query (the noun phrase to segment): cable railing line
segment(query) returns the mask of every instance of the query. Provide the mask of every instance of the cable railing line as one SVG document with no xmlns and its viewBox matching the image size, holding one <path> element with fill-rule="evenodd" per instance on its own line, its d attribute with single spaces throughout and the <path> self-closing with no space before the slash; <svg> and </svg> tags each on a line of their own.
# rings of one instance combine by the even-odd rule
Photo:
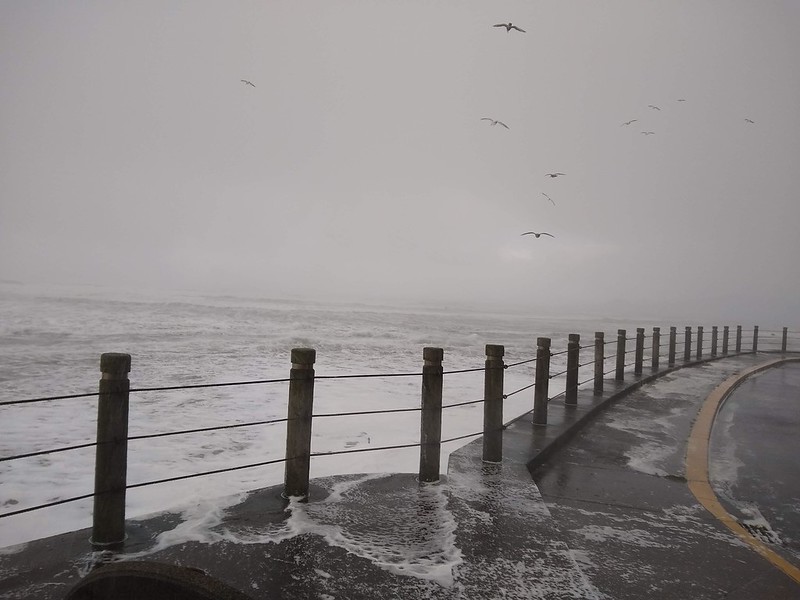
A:
<svg viewBox="0 0 800 600">
<path fill-rule="evenodd" d="M 14 516 L 65 504 L 95 497 L 96 493 L 91 493 L 80 496 L 62 499 L 44 504 L 8 512 L 0 514 L 0 519 Z"/>
<path fill-rule="evenodd" d="M 191 474 L 177 476 L 127 485 L 125 489 L 133 489 L 155 485 L 191 479 L 206 476 L 265 466 L 299 459 L 299 456 L 294 458 L 283 458 L 237 466 L 217 469 Z"/>
<path fill-rule="evenodd" d="M 0 462 L 29 458 L 33 457 L 66 452 L 98 446 L 98 442 L 89 442 L 87 443 L 45 450 L 36 451 L 27 453 L 4 457 L 0 457 Z"/>
<path fill-rule="evenodd" d="M 535 358 L 519 361 L 514 363 L 510 363 L 503 366 L 507 369 L 525 364 L 537 362 L 537 358 L 533 357 Z"/>
<path fill-rule="evenodd" d="M 94 392 L 90 393 L 84 393 L 67 395 L 44 397 L 19 400 L 4 401 L 0 402 L 0 406 L 3 406 L 44 402 L 71 399 L 94 397 L 100 396 L 98 392 Z"/>
<path fill-rule="evenodd" d="M 521 392 L 534 387 L 535 386 L 535 382 L 531 384 L 518 389 L 512 392 L 505 394 L 503 394 L 503 399 L 508 399 L 508 398 Z"/>
<path fill-rule="evenodd" d="M 367 411 L 357 411 L 347 412 L 331 413 L 313 414 L 312 418 L 340 417 L 345 416 L 354 416 L 367 415 L 386 414 L 408 412 L 418 412 L 422 410 L 421 407 L 406 407 L 408 408 L 385 409 L 379 409 Z"/>
<path fill-rule="evenodd" d="M 278 379 L 255 380 L 247 381 L 198 384 L 193 384 L 170 386 L 166 386 L 139 388 L 131 388 L 129 393 L 137 393 L 161 391 L 171 391 L 189 389 L 196 389 L 211 388 L 228 387 L 253 385 L 290 382 L 292 378 L 282 378 Z"/>
<path fill-rule="evenodd" d="M 476 404 L 484 403 L 485 399 L 483 398 L 479 400 L 467 401 L 452 404 L 442 405 L 442 409 L 446 409 Z"/>
<path fill-rule="evenodd" d="M 319 457 L 368 452 L 402 449 L 412 448 L 421 446 L 421 444 L 417 442 L 418 443 L 410 443 L 387 446 L 366 448 L 360 448 L 320 452 L 314 452 L 310 454 L 310 457 Z"/>
<path fill-rule="evenodd" d="M 145 434 L 132 436 L 128 436 L 127 440 L 132 441 L 190 434 L 217 431 L 256 426 L 273 424 L 290 421 L 290 418 L 277 418 L 275 419 L 249 422 L 199 428 L 151 434 Z"/>
</svg>

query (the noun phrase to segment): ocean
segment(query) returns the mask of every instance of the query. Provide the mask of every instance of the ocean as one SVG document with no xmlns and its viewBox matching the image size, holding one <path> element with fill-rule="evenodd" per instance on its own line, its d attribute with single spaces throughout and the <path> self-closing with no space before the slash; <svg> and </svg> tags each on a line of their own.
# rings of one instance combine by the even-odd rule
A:
<svg viewBox="0 0 800 600">
<path fill-rule="evenodd" d="M 568 333 L 579 333 L 584 346 L 580 362 L 591 362 L 594 331 L 605 331 L 607 341 L 615 339 L 617 328 L 626 328 L 632 337 L 637 327 L 661 326 L 664 333 L 672 323 L 635 323 L 616 319 L 579 316 L 559 318 L 529 314 L 443 306 L 413 307 L 336 303 L 178 292 L 135 292 L 87 287 L 41 286 L 0 282 L 0 402 L 97 392 L 100 354 L 121 351 L 132 355 L 131 389 L 279 379 L 289 377 L 291 348 L 316 348 L 316 376 L 372 375 L 376 377 L 318 379 L 315 384 L 314 414 L 419 407 L 422 378 L 379 376 L 421 372 L 423 347 L 444 348 L 444 372 L 483 368 L 486 344 L 504 344 L 506 365 L 535 358 L 537 337 L 552 338 L 552 373 L 563 372 Z M 281 383 L 131 393 L 129 434 L 133 436 L 286 418 L 288 383 Z M 283 458 L 285 451 L 285 423 L 130 441 L 128 453 L 128 483 L 132 484 Z M 0 458 L 93 442 L 96 434 L 96 396 L 0 407 Z M 89 448 L 0 462 L 0 514 L 90 493 L 93 487 L 94 448 Z M 130 489 L 127 498 L 127 515 L 135 517 L 202 500 L 222 502 L 245 491 L 283 483 L 283 464 L 279 464 Z M 387 414 L 315 418 L 311 452 L 331 452 L 418 443 L 420 426 L 418 411 Z M 0 547 L 91 525 L 91 499 L 0 519 Z M 419 465 L 419 449 L 411 448 L 313 457 L 311 477 L 350 473 L 417 472 Z M 505 370 L 505 422 L 532 409 L 533 389 L 512 393 L 533 384 L 534 364 L 526 363 Z M 474 403 L 443 411 L 443 440 L 479 432 L 482 427 L 483 405 Z M 443 404 L 479 401 L 483 395 L 483 372 L 445 374 Z M 448 454 L 472 438 L 443 445 L 442 472 L 446 472 Z M 550 396 L 564 390 L 563 375 L 550 381 Z M 592 378 L 591 364 L 580 373 L 580 381 Z"/>
</svg>

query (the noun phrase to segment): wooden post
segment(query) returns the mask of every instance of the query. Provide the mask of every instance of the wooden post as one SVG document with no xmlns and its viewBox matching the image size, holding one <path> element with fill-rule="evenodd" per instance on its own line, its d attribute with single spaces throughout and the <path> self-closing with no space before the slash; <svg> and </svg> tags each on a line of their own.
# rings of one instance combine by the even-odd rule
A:
<svg viewBox="0 0 800 600">
<path fill-rule="evenodd" d="M 689 362 L 691 359 L 691 346 L 692 336 L 691 327 L 685 327 L 684 358 L 684 362 Z"/>
<path fill-rule="evenodd" d="M 699 360 L 702 358 L 703 346 L 703 326 L 697 326 L 697 342 L 696 359 Z"/>
<path fill-rule="evenodd" d="M 718 326 L 712 326 L 711 349 L 711 356 L 713 357 L 717 356 L 718 331 Z"/>
<path fill-rule="evenodd" d="M 756 353 L 758 349 L 758 334 L 759 326 L 755 325 L 757 326 L 754 326 L 753 341 L 753 347 L 752 349 L 754 353 Z"/>
<path fill-rule="evenodd" d="M 550 347 L 551 338 L 539 337 L 537 340 L 537 351 L 534 392 L 533 425 L 547 425 L 547 420 L 549 381 Z"/>
<path fill-rule="evenodd" d="M 622 329 L 618 329 L 617 346 L 615 380 L 618 381 L 623 381 L 624 379 L 625 358 L 626 338 L 626 330 Z"/>
<path fill-rule="evenodd" d="M 578 382 L 579 370 L 580 334 L 569 334 L 568 339 L 567 366 L 565 396 L 565 404 L 571 406 L 577 405 Z"/>
<path fill-rule="evenodd" d="M 782 340 L 781 351 L 785 353 L 787 351 L 788 333 L 788 329 L 787 327 L 783 327 L 782 334 Z"/>
<path fill-rule="evenodd" d="M 736 332 L 736 338 L 735 351 L 737 354 L 741 352 L 742 333 L 742 329 L 741 325 L 737 325 Z"/>
<path fill-rule="evenodd" d="M 657 371 L 659 367 L 660 351 L 660 327 L 653 327 L 652 353 L 651 362 L 651 367 L 653 371 Z"/>
<path fill-rule="evenodd" d="M 604 332 L 595 332 L 595 342 L 594 347 L 595 351 L 594 370 L 593 395 L 596 396 L 602 396 L 604 391 Z"/>
<path fill-rule="evenodd" d="M 722 353 L 723 355 L 727 355 L 729 347 L 729 326 L 723 326 Z"/>
<path fill-rule="evenodd" d="M 419 480 L 426 483 L 435 482 L 440 479 L 441 435 L 442 409 L 443 371 L 442 363 L 443 359 L 443 348 L 425 347 L 423 353 L 422 389 L 421 398 L 421 420 Z"/>
<path fill-rule="evenodd" d="M 130 383 L 128 377 L 131 366 L 131 355 L 122 353 L 103 353 L 100 360 L 101 374 L 98 405 L 93 520 L 91 544 L 97 548 L 120 547 L 125 541 L 125 511 L 127 476 L 127 448 Z"/>
<path fill-rule="evenodd" d="M 644 337 L 644 328 L 637 328 L 637 331 L 635 343 L 635 352 L 634 373 L 638 375 L 642 375 L 643 365 Z"/>
<path fill-rule="evenodd" d="M 668 367 L 674 367 L 676 360 L 676 342 L 677 328 L 671 325 L 669 335 L 668 358 Z"/>
<path fill-rule="evenodd" d="M 484 462 L 498 463 L 502 461 L 503 423 L 504 353 L 504 346 L 488 344 L 485 347 L 486 358 L 485 365 L 484 396 L 484 422 L 483 451 L 482 458 Z"/>
<path fill-rule="evenodd" d="M 309 493 L 309 481 L 313 403 L 315 350 L 310 348 L 296 348 L 291 350 L 291 363 L 289 389 L 284 492 L 285 497 L 299 497 L 306 501 Z"/>
</svg>

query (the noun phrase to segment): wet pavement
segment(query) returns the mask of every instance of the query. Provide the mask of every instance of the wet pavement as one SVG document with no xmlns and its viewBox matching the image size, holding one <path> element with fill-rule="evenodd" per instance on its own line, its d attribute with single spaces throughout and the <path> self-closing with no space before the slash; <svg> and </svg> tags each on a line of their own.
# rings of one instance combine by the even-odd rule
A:
<svg viewBox="0 0 800 600">
<path fill-rule="evenodd" d="M 255 598 L 318 598 L 322 600 L 373 598 L 700 598 L 800 598 L 800 585 L 752 550 L 697 501 L 686 482 L 687 441 L 698 412 L 709 393 L 731 375 L 775 357 L 743 355 L 646 377 L 633 378 L 624 385 L 607 380 L 605 396 L 593 397 L 590 390 L 580 393 L 577 409 L 551 402 L 548 426 L 533 426 L 529 416 L 512 424 L 504 434 L 504 463 L 491 466 L 480 461 L 480 439 L 451 454 L 448 473 L 440 483 L 421 485 L 412 474 L 345 476 L 314 480 L 310 502 L 286 505 L 276 487 L 243 495 L 239 503 L 225 510 L 212 500 L 193 504 L 181 513 L 167 513 L 130 522 L 124 553 L 115 556 L 90 551 L 88 529 L 0 550 L 0 598 L 63 598 L 97 565 L 109 560 L 144 561 L 189 568 L 187 579 L 206 573 L 236 593 Z M 758 524 L 770 526 L 785 556 L 797 563 L 797 468 L 791 452 L 797 450 L 797 407 L 800 371 L 796 363 L 766 371 L 739 387 L 720 413 L 721 426 L 712 441 L 711 478 L 732 509 L 759 510 Z M 766 455 L 771 468 L 760 469 Z"/>
</svg>

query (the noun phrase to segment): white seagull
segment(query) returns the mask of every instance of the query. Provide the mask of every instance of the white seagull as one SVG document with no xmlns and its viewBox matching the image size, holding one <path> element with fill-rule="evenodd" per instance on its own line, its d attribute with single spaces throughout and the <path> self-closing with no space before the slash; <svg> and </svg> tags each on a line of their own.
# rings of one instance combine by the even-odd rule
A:
<svg viewBox="0 0 800 600">
<path fill-rule="evenodd" d="M 528 231 L 530 232 L 525 232 L 521 234 L 521 236 L 528 235 L 533 235 L 537 238 L 539 238 L 543 235 L 551 237 L 556 237 L 551 234 L 546 232 L 538 232 Z"/>
<path fill-rule="evenodd" d="M 627 126 L 633 123 L 638 121 L 638 119 L 632 119 L 632 120 L 622 123 L 621 126 Z"/>
<path fill-rule="evenodd" d="M 508 23 L 501 23 L 493 25 L 493 27 L 505 27 L 507 31 L 507 33 L 510 33 L 510 29 L 514 29 L 524 33 L 526 31 L 514 25 L 510 22 Z"/>
<path fill-rule="evenodd" d="M 251 82 L 247 80 L 243 80 L 242 78 L 241 82 L 247 85 L 251 86 L 255 88 L 256 86 Z"/>
<path fill-rule="evenodd" d="M 652 105 L 647 105 L 652 109 L 661 111 L 659 110 L 661 110 L 658 106 Z"/>
<path fill-rule="evenodd" d="M 651 131 L 642 131 L 641 133 L 644 135 L 651 135 L 656 133 L 652 131 Z"/>
<path fill-rule="evenodd" d="M 544 193 L 541 194 L 546 197 L 554 206 L 556 205 L 555 203 L 550 196 Z"/>
<path fill-rule="evenodd" d="M 544 176 L 550 176 L 548 177 L 554 178 L 560 176 L 566 175 L 565 173 L 557 172 L 555 173 L 548 173 Z"/>
<path fill-rule="evenodd" d="M 754 124 L 754 121 L 748 118 L 745 118 L 745 121 L 749 123 Z"/>
<path fill-rule="evenodd" d="M 493 126 L 497 125 L 501 125 L 507 129 L 510 129 L 506 124 L 498 120 L 493 119 L 489 118 L 481 118 L 481 120 L 485 120 L 490 121 L 490 125 Z"/>
</svg>

